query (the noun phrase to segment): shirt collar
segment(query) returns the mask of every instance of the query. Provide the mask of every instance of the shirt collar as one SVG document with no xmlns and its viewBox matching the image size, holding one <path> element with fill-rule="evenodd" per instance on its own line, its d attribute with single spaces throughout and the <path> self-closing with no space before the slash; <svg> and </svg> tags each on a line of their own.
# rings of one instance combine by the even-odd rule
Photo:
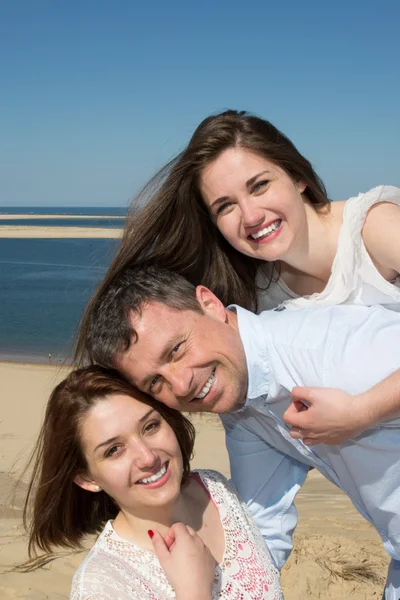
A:
<svg viewBox="0 0 400 600">
<path fill-rule="evenodd" d="M 227 309 L 236 312 L 239 332 L 245 353 L 248 373 L 248 385 L 246 402 L 240 410 L 252 405 L 253 401 L 262 396 L 267 396 L 269 387 L 270 373 L 270 364 L 266 344 L 266 332 L 262 317 L 236 305 L 229 305 Z"/>
</svg>

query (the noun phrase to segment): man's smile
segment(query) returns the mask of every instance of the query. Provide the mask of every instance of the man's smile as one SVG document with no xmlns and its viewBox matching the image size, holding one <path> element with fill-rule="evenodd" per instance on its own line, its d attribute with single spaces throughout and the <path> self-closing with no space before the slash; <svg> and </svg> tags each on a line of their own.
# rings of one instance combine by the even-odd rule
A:
<svg viewBox="0 0 400 600">
<path fill-rule="evenodd" d="M 199 393 L 193 400 L 202 399 L 206 397 L 210 390 L 211 389 L 215 374 L 216 368 L 215 366 L 211 374 L 204 385 Z"/>
</svg>

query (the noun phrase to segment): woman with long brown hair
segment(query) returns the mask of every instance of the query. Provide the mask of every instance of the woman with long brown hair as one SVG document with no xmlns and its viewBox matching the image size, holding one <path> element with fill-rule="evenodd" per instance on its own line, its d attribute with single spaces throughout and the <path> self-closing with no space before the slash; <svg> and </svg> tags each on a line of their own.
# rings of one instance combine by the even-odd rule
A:
<svg viewBox="0 0 400 600">
<path fill-rule="evenodd" d="M 24 518 L 29 530 L 29 552 L 37 566 L 48 560 L 57 547 L 79 548 L 87 534 L 101 534 L 73 578 L 71 600 L 139 599 L 146 600 L 209 600 L 213 598 L 275 600 L 282 598 L 278 575 L 261 534 L 223 476 L 213 471 L 202 470 L 191 472 L 189 463 L 194 443 L 194 427 L 184 416 L 143 394 L 113 371 L 94 366 L 73 372 L 55 388 L 49 400 L 42 428 L 33 457 L 33 471 L 25 506 Z"/>
<path fill-rule="evenodd" d="M 148 262 L 180 273 L 193 283 L 206 285 L 226 304 L 235 303 L 256 311 L 276 307 L 283 303 L 290 309 L 317 303 L 322 304 L 354 303 L 368 305 L 381 304 L 400 309 L 400 189 L 390 186 L 380 186 L 347 201 L 330 202 L 323 183 L 308 161 L 287 137 L 268 121 L 246 113 L 230 110 L 207 118 L 198 126 L 187 147 L 155 176 L 133 202 L 119 250 L 105 277 L 88 306 L 82 322 L 76 356 L 78 362 L 85 359 L 85 341 L 92 310 L 109 283 L 128 266 Z M 359 431 L 357 412 L 348 410 L 351 398 L 340 393 L 333 404 L 321 391 L 302 389 L 301 394 L 295 389 L 293 410 L 285 416 L 288 424 L 295 425 L 292 436 L 306 438 L 309 443 L 318 442 L 339 443 Z M 400 371 L 371 392 L 365 400 L 372 425 L 400 413 Z M 304 410 L 303 399 L 309 404 L 322 403 L 319 414 Z"/>
</svg>

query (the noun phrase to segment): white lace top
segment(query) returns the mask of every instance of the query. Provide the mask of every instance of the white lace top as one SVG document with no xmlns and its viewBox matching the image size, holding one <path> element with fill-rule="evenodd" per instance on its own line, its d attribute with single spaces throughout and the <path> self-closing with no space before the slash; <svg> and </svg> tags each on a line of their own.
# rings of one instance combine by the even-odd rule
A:
<svg viewBox="0 0 400 600">
<path fill-rule="evenodd" d="M 368 306 L 378 304 L 386 305 L 394 310 L 400 310 L 400 276 L 393 282 L 386 281 L 380 274 L 374 265 L 365 247 L 362 237 L 362 230 L 368 211 L 374 204 L 384 201 L 390 202 L 400 205 L 400 189 L 393 186 L 378 186 L 365 193 L 349 199 L 345 204 L 343 216 L 343 222 L 339 236 L 337 252 L 333 262 L 331 275 L 325 288 L 322 292 L 313 294 L 309 296 L 300 297 L 290 290 L 280 278 L 269 286 L 267 290 L 259 293 L 259 311 L 274 308 L 283 303 L 289 308 L 307 307 L 313 304 L 325 305 L 344 304 L 359 304 Z M 261 275 L 258 281 L 261 287 L 265 284 Z"/>
<path fill-rule="evenodd" d="M 279 600 L 283 598 L 280 586 L 279 574 L 273 563 L 263 538 L 246 507 L 241 503 L 225 478 L 220 474 L 214 471 L 199 470 L 198 473 L 218 510 L 225 535 L 225 549 L 222 562 L 216 567 L 212 598 L 228 600 Z M 109 520 L 93 547 L 75 574 L 72 585 L 70 600 L 160 600 L 173 599 L 175 595 L 161 567 L 155 554 L 121 538 L 114 530 Z"/>
</svg>

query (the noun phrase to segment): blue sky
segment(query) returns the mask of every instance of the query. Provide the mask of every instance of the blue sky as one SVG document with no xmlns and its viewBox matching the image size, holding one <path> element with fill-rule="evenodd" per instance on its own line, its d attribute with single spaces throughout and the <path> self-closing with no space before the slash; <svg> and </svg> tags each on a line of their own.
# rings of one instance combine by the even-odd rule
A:
<svg viewBox="0 0 400 600">
<path fill-rule="evenodd" d="M 400 55 L 398 31 L 400 15 L 399 0 L 307 1 L 253 1 L 147 2 L 112 0 L 5 0 L 0 3 L 0 206 L 124 205 L 157 169 L 183 148 L 197 124 L 209 114 L 229 108 L 246 109 L 272 121 L 289 136 L 312 163 L 325 182 L 331 199 L 342 199 L 384 182 L 400 186 Z"/>
</svg>

